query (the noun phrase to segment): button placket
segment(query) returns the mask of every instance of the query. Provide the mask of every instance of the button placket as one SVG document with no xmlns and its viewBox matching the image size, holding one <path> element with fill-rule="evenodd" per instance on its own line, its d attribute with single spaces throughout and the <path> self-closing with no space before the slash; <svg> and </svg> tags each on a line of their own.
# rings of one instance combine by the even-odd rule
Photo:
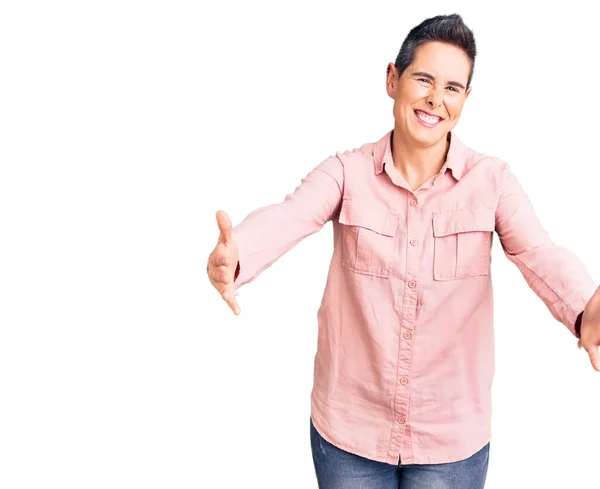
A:
<svg viewBox="0 0 600 489">
<path fill-rule="evenodd" d="M 413 194 L 409 194 L 407 200 L 407 214 L 406 231 L 409 236 L 415 236 L 408 241 L 410 245 L 406 251 L 406 272 L 404 286 L 406 288 L 402 294 L 403 299 L 401 307 L 402 312 L 398 338 L 399 344 L 396 375 L 397 379 L 394 413 L 397 421 L 392 431 L 388 453 L 389 459 L 398 458 L 402 447 L 405 442 L 404 437 L 405 431 L 408 426 L 407 414 L 409 409 L 409 395 L 410 391 L 409 376 L 411 370 L 413 341 L 405 341 L 412 340 L 415 321 L 418 295 L 418 284 L 420 264 L 420 250 L 417 245 L 419 241 L 417 237 L 421 227 L 421 212 L 417 198 Z"/>
</svg>

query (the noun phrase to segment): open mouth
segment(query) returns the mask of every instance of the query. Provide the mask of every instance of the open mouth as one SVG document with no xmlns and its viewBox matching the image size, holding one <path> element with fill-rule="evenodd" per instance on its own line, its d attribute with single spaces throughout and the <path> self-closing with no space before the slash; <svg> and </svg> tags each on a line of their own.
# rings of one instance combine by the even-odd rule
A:
<svg viewBox="0 0 600 489">
<path fill-rule="evenodd" d="M 417 118 L 421 124 L 427 127 L 435 127 L 439 122 L 443 120 L 441 117 L 435 116 L 427 113 L 418 109 L 414 111 Z"/>
</svg>

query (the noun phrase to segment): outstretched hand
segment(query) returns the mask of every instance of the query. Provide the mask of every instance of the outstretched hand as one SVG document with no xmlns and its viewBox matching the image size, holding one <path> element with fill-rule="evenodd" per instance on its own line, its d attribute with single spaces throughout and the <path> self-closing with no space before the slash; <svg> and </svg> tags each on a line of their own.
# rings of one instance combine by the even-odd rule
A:
<svg viewBox="0 0 600 489">
<path fill-rule="evenodd" d="M 596 371 L 600 371 L 600 355 L 598 349 L 600 345 L 600 288 L 598 288 L 595 293 L 586 305 L 582 318 L 580 331 L 581 337 L 578 343 L 578 347 L 585 349 L 589 355 L 592 365 Z"/>
<path fill-rule="evenodd" d="M 220 232 L 217 245 L 209 257 L 207 268 L 207 273 L 212 284 L 217 290 L 225 301 L 237 316 L 240 312 L 240 308 L 237 302 L 234 284 L 235 274 L 238 262 L 238 249 L 233 237 L 231 220 L 224 211 L 218 211 L 216 215 L 217 223 Z"/>
</svg>

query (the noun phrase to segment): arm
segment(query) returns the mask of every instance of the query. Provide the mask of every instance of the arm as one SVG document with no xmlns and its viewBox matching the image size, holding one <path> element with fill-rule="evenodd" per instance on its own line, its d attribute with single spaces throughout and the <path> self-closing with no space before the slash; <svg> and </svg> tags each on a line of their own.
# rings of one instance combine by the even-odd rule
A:
<svg viewBox="0 0 600 489">
<path fill-rule="evenodd" d="M 590 298 L 594 295 L 596 287 L 582 262 L 571 252 L 554 244 L 540 223 L 526 194 L 506 163 L 503 162 L 500 195 L 496 215 L 496 228 L 504 251 L 509 260 L 518 267 L 532 290 L 541 298 L 555 318 L 566 326 L 574 336 L 580 337 L 577 326 L 581 326 L 581 314 Z"/>
<path fill-rule="evenodd" d="M 239 261 L 235 276 L 235 289 L 253 280 L 263 271 L 303 239 L 321 229 L 336 213 L 342 198 L 344 175 L 342 163 L 337 156 L 332 156 L 324 161 L 308 174 L 294 192 L 286 196 L 283 202 L 258 209 L 249 214 L 244 220 L 233 229 L 233 237 L 239 248 Z"/>
</svg>

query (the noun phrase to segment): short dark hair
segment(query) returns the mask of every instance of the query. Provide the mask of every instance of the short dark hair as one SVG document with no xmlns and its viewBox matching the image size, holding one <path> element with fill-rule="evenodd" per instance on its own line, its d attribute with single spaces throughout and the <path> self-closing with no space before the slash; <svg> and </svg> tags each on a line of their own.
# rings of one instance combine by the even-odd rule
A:
<svg viewBox="0 0 600 489">
<path fill-rule="evenodd" d="M 400 76 L 410 64 L 414 61 L 416 49 L 423 44 L 434 41 L 449 44 L 457 47 L 464 51 L 470 60 L 471 64 L 471 68 L 467 84 L 469 88 L 473 76 L 476 53 L 476 46 L 473 32 L 465 24 L 462 17 L 458 14 L 436 16 L 425 20 L 410 31 L 403 43 L 394 64 L 398 70 Z"/>
</svg>

